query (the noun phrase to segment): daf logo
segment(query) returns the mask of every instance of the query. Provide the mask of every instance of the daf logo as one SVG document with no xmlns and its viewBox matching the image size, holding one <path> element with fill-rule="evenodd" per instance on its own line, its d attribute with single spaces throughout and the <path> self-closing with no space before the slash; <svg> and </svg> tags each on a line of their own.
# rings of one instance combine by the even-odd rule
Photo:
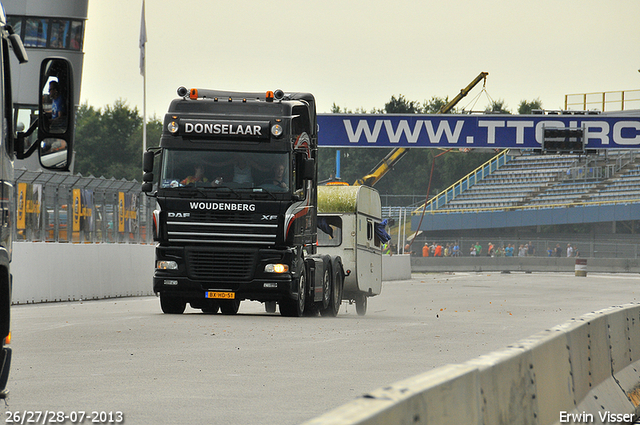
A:
<svg viewBox="0 0 640 425">
<path fill-rule="evenodd" d="M 188 212 L 180 213 L 182 212 L 168 212 L 167 214 L 169 218 L 186 218 L 190 217 L 190 213 Z"/>
<path fill-rule="evenodd" d="M 266 221 L 277 220 L 277 215 L 263 215 L 261 220 Z"/>
</svg>

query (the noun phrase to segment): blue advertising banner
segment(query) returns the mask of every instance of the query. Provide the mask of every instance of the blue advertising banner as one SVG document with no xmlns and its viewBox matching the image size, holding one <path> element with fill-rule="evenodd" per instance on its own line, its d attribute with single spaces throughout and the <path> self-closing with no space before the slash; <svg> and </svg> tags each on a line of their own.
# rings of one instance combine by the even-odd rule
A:
<svg viewBox="0 0 640 425">
<path fill-rule="evenodd" d="M 319 130 L 317 143 L 322 147 L 439 148 L 516 148 L 529 149 L 542 147 L 543 128 L 583 128 L 587 149 L 640 149 L 640 116 L 581 115 L 459 115 L 453 114 L 433 115 L 402 115 L 390 114 L 368 115 L 344 114 L 319 114 L 318 119 Z"/>
</svg>

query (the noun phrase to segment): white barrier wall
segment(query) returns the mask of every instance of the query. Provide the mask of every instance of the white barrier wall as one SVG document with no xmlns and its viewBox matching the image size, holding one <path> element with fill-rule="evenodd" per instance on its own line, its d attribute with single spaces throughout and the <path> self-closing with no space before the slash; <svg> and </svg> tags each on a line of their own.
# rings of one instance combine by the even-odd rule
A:
<svg viewBox="0 0 640 425">
<path fill-rule="evenodd" d="M 14 304 L 133 296 L 152 295 L 152 282 L 155 254 L 153 245 L 121 244 L 69 244 L 20 242 L 13 244 L 13 259 L 11 265 L 11 270 L 13 277 L 13 291 L 12 298 Z"/>
<path fill-rule="evenodd" d="M 409 255 L 382 255 L 382 281 L 406 280 L 411 279 L 411 260 Z"/>
<path fill-rule="evenodd" d="M 14 243 L 13 260 L 10 267 L 13 277 L 13 303 L 18 304 L 87 299 L 96 299 L 131 296 L 153 295 L 152 282 L 154 267 L 154 245 L 122 244 L 72 244 L 25 242 Z M 383 256 L 383 281 L 411 279 L 411 270 L 410 259 L 408 255 Z"/>
<path fill-rule="evenodd" d="M 372 392 L 326 414 L 305 423 L 305 425 L 343 425 L 352 424 L 367 425 L 398 424 L 536 424 L 543 425 L 565 423 L 631 423 L 640 417 L 640 304 L 619 306 L 586 315 L 528 338 L 504 349 L 459 365 L 449 365 Z"/>
</svg>

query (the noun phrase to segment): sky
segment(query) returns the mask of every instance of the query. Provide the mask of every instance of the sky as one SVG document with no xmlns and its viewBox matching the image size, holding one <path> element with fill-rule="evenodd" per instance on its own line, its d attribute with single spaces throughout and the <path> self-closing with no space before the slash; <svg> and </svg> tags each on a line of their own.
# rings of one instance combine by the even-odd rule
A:
<svg viewBox="0 0 640 425">
<path fill-rule="evenodd" d="M 538 0 L 534 1 L 490 0 L 481 1 L 383 0 L 225 0 L 146 0 L 147 116 L 162 118 L 178 87 L 261 92 L 280 88 L 286 92 L 310 92 L 315 95 L 319 112 L 330 112 L 333 104 L 352 110 L 382 108 L 392 97 L 402 95 L 409 100 L 422 102 L 435 96 L 452 98 L 481 72 L 489 72 L 484 92 L 481 83 L 457 106 L 482 111 L 492 99 L 504 101 L 506 108 L 515 112 L 521 100 L 541 99 L 544 109 L 563 109 L 566 94 L 640 89 L 640 0 Z M 143 112 L 143 80 L 139 68 L 139 43 L 142 0 L 89 0 L 84 47 L 85 57 L 80 101 L 100 109 L 120 99 Z"/>
</svg>

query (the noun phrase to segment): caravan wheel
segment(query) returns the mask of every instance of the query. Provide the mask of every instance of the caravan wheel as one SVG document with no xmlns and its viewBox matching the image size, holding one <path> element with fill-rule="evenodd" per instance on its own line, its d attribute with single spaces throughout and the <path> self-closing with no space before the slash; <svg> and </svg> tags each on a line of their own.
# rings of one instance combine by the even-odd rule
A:
<svg viewBox="0 0 640 425">
<path fill-rule="evenodd" d="M 357 314 L 361 316 L 365 316 L 367 309 L 367 297 L 363 294 L 358 294 L 355 299 L 356 309 Z"/>
</svg>

